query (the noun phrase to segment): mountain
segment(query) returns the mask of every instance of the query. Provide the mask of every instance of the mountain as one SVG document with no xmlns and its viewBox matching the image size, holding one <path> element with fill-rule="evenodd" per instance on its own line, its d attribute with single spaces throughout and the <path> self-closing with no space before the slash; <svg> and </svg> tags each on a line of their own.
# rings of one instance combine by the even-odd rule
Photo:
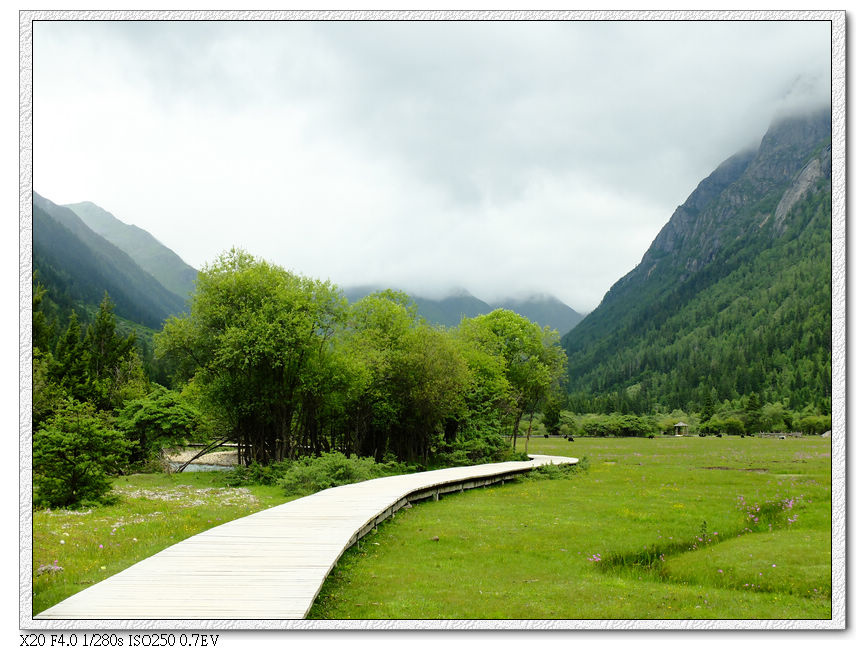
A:
<svg viewBox="0 0 865 650">
<path fill-rule="evenodd" d="M 138 266 L 128 254 L 93 231 L 70 209 L 57 205 L 33 192 L 33 267 L 38 281 L 48 289 L 50 299 L 65 311 L 80 305 L 98 306 L 106 291 L 114 303 L 116 315 L 157 330 L 169 315 L 182 313 L 186 309 L 184 300 L 164 287 L 151 275 Z"/>
<path fill-rule="evenodd" d="M 92 202 L 82 202 L 63 206 L 71 210 L 93 231 L 126 253 L 145 271 L 154 277 L 166 288 L 185 300 L 194 292 L 197 275 L 197 270 L 187 264 L 173 251 L 162 244 L 148 232 L 136 226 L 124 223 L 108 212 Z"/>
<path fill-rule="evenodd" d="M 830 113 L 826 110 L 775 120 L 756 149 L 735 154 L 703 180 L 657 235 L 638 266 L 613 285 L 599 306 L 562 339 L 568 358 L 572 402 L 587 410 L 696 409 L 707 400 L 735 399 L 754 392 L 767 401 L 782 401 L 797 409 L 810 405 L 826 411 L 829 404 L 831 337 L 831 278 Z"/>
<path fill-rule="evenodd" d="M 504 308 L 520 314 L 535 322 L 540 323 L 558 331 L 563 336 L 572 329 L 585 317 L 552 295 L 536 294 L 521 299 L 513 298 L 498 301 L 493 304 L 494 308 Z"/>
<path fill-rule="evenodd" d="M 451 327 L 458 325 L 463 317 L 471 318 L 482 314 L 486 314 L 497 308 L 509 309 L 542 326 L 548 326 L 552 329 L 557 329 L 560 334 L 570 330 L 583 317 L 554 296 L 538 294 L 524 298 L 506 298 L 490 304 L 474 296 L 464 289 L 455 289 L 443 298 L 433 298 L 417 295 L 409 295 L 417 306 L 419 315 L 431 323 Z M 343 292 L 349 302 L 354 302 L 383 288 L 367 285 L 346 288 Z"/>
<path fill-rule="evenodd" d="M 412 297 L 417 305 L 419 314 L 429 322 L 451 327 L 458 325 L 463 317 L 472 318 L 479 315 L 488 313 L 493 310 L 491 306 L 464 290 L 456 290 L 450 294 L 440 299 L 434 299 L 416 295 Z"/>
<path fill-rule="evenodd" d="M 433 324 L 451 327 L 458 325 L 463 317 L 472 317 L 492 311 L 493 307 L 472 295 L 464 289 L 455 289 L 443 298 L 435 299 L 406 292 L 417 307 L 418 313 L 421 317 Z M 349 287 L 343 290 L 344 295 L 351 304 L 373 293 L 384 290 L 383 286 L 364 285 Z"/>
</svg>

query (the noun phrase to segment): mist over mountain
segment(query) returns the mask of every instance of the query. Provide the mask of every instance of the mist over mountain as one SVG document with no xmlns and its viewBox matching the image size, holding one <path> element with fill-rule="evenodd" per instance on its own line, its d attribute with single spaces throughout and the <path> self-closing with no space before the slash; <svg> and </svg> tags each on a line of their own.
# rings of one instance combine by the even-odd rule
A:
<svg viewBox="0 0 865 650">
<path fill-rule="evenodd" d="M 577 312 L 569 306 L 554 296 L 546 294 L 537 293 L 518 297 L 506 298 L 489 302 L 495 308 L 504 308 L 523 315 L 540 324 L 547 325 L 552 329 L 557 330 L 562 337 L 583 319 L 584 315 Z"/>
<path fill-rule="evenodd" d="M 695 408 L 707 399 L 730 400 L 754 392 L 767 401 L 785 401 L 794 409 L 810 405 L 826 411 L 829 406 L 831 339 L 831 162 L 829 109 L 783 117 L 773 122 L 756 149 L 733 155 L 698 185 L 658 234 L 638 266 L 612 286 L 599 306 L 562 339 L 569 358 L 570 387 L 576 408 L 645 411 L 655 408 Z"/>
<path fill-rule="evenodd" d="M 585 318 L 553 295 L 534 294 L 484 300 L 459 287 L 435 294 L 408 291 L 422 318 L 447 327 L 497 308 L 510 309 L 543 326 L 558 330 L 569 359 L 569 390 L 573 410 L 650 412 L 659 409 L 694 409 L 708 400 L 734 400 L 756 392 L 763 401 L 779 401 L 793 409 L 811 408 L 828 412 L 831 381 L 831 159 L 829 110 L 783 116 L 774 121 L 758 145 L 729 157 L 699 184 L 658 233 L 639 264 L 610 288 L 600 305 Z M 166 316 L 187 309 L 177 292 L 188 290 L 192 268 L 142 229 L 124 224 L 91 202 L 62 207 L 34 193 L 34 270 L 54 301 L 64 309 L 80 305 L 97 306 L 106 290 L 116 305 L 117 315 L 158 330 Z M 343 287 L 344 296 L 352 303 L 384 286 Z M 152 268 L 174 288 L 170 290 L 142 265 Z"/>
<path fill-rule="evenodd" d="M 462 288 L 452 288 L 430 296 L 425 294 L 407 292 L 417 306 L 419 314 L 429 322 L 450 327 L 457 326 L 463 317 L 471 318 L 475 316 L 488 313 L 498 308 L 508 309 L 517 313 L 542 326 L 547 326 L 558 331 L 561 336 L 571 329 L 584 317 L 554 296 L 539 293 L 523 296 L 484 301 Z M 349 302 L 354 302 L 374 292 L 386 288 L 380 286 L 364 285 L 342 289 Z"/>
</svg>

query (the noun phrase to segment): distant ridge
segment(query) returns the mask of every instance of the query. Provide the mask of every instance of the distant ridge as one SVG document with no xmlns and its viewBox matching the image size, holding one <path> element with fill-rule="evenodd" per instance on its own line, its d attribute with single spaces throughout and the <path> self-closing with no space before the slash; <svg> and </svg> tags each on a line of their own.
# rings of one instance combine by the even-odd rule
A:
<svg viewBox="0 0 865 650">
<path fill-rule="evenodd" d="M 33 267 L 38 279 L 49 291 L 49 298 L 64 310 L 79 305 L 99 306 L 106 290 L 115 306 L 115 312 L 118 316 L 157 330 L 169 315 L 182 313 L 186 308 L 183 299 L 164 287 L 151 275 L 142 269 L 128 254 L 93 231 L 70 209 L 58 205 L 33 192 Z"/>
<path fill-rule="evenodd" d="M 185 263 L 174 251 L 162 244 L 148 232 L 134 225 L 125 224 L 112 214 L 94 203 L 88 201 L 63 206 L 72 210 L 93 231 L 128 254 L 140 267 L 159 281 L 163 286 L 177 295 L 185 301 L 194 291 L 197 278 L 197 270 Z"/>
<path fill-rule="evenodd" d="M 464 289 L 455 289 L 442 298 L 431 298 L 413 294 L 408 294 L 417 306 L 419 315 L 431 323 L 451 327 L 457 326 L 464 317 L 471 318 L 482 314 L 486 314 L 498 308 L 508 309 L 517 313 L 542 326 L 547 326 L 558 331 L 561 336 L 569 331 L 581 320 L 583 316 L 552 295 L 538 294 L 524 298 L 507 298 L 498 300 L 491 304 L 474 296 Z M 370 285 L 345 288 L 343 292 L 349 302 L 354 302 L 368 295 L 384 288 Z"/>
<path fill-rule="evenodd" d="M 496 308 L 508 309 L 525 316 L 534 322 L 540 323 L 558 331 L 560 336 L 564 336 L 571 330 L 583 319 L 584 315 L 577 312 L 569 306 L 554 296 L 546 294 L 536 294 L 523 298 L 511 298 L 497 301 L 492 305 Z"/>
</svg>

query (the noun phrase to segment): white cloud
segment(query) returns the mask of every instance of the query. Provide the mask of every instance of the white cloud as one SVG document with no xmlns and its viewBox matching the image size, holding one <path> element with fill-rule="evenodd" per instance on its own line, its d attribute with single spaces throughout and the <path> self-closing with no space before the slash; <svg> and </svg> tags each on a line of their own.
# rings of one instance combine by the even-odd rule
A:
<svg viewBox="0 0 865 650">
<path fill-rule="evenodd" d="M 389 282 L 426 288 L 460 285 L 487 297 L 517 289 L 547 291 L 585 312 L 596 305 L 613 282 L 636 265 L 655 234 L 698 182 L 726 157 L 757 139 L 777 112 L 828 98 L 829 30 L 826 24 L 781 22 L 651 23 L 37 23 L 34 32 L 34 186 L 55 203 L 91 200 L 123 220 L 144 228 L 198 267 L 234 244 L 302 273 L 343 283 Z"/>
</svg>

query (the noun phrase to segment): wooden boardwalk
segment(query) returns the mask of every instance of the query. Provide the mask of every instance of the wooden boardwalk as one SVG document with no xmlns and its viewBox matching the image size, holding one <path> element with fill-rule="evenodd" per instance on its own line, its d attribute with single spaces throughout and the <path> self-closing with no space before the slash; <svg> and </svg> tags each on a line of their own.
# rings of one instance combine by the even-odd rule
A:
<svg viewBox="0 0 865 650">
<path fill-rule="evenodd" d="M 577 464 L 576 458 L 534 455 L 530 461 L 500 463 L 454 468 L 382 478 L 333 488 L 214 527 L 170 547 L 74 595 L 35 616 L 33 620 L 173 620 L 248 619 L 263 620 L 304 619 L 324 581 L 343 552 L 374 527 L 412 501 L 428 498 L 437 499 L 439 494 L 503 482 L 542 464 Z"/>
</svg>

